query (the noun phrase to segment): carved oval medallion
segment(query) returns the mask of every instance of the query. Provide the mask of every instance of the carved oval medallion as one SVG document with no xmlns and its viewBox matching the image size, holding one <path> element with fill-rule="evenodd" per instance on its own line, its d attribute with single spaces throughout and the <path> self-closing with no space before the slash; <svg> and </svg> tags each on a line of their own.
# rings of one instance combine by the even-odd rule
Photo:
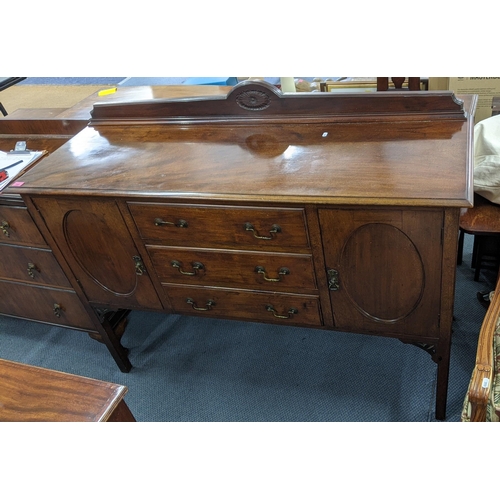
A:
<svg viewBox="0 0 500 500">
<path fill-rule="evenodd" d="M 268 94 L 262 91 L 254 90 L 248 90 L 242 92 L 236 97 L 236 101 L 238 105 L 244 109 L 252 111 L 260 111 L 265 109 L 269 107 L 271 100 Z"/>
<path fill-rule="evenodd" d="M 352 234 L 344 247 L 341 258 L 342 284 L 349 297 L 359 311 L 376 321 L 389 322 L 396 322 L 406 317 L 419 305 L 424 289 L 424 268 L 418 251 L 408 236 L 399 229 L 388 224 L 374 223 L 362 226 Z"/>
</svg>

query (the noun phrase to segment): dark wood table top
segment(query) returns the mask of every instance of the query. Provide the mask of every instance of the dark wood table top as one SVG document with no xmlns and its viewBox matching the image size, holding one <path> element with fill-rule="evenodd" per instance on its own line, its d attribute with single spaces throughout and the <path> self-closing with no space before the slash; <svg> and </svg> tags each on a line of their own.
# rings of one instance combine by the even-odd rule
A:
<svg viewBox="0 0 500 500">
<path fill-rule="evenodd" d="M 92 422 L 105 421 L 113 419 L 113 414 L 119 407 L 127 390 L 125 386 L 74 375 L 6 360 L 0 360 L 0 421 L 21 422 Z"/>
</svg>

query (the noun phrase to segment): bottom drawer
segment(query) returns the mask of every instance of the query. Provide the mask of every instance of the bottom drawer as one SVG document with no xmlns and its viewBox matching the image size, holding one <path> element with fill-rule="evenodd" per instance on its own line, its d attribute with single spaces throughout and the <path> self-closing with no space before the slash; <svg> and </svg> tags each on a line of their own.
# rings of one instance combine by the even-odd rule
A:
<svg viewBox="0 0 500 500">
<path fill-rule="evenodd" d="M 268 292 L 252 292 L 240 290 L 231 290 L 212 287 L 202 287 L 169 285 L 164 287 L 176 313 L 199 314 L 205 316 L 231 319 L 248 320 L 259 322 L 268 322 L 295 325 L 322 326 L 319 297 L 308 295 L 266 293 Z"/>
<path fill-rule="evenodd" d="M 95 326 L 84 308 L 75 292 L 58 290 L 42 287 L 4 281 L 0 281 L 0 313 L 27 319 L 36 320 L 46 323 L 77 328 L 91 331 L 95 331 Z"/>
</svg>

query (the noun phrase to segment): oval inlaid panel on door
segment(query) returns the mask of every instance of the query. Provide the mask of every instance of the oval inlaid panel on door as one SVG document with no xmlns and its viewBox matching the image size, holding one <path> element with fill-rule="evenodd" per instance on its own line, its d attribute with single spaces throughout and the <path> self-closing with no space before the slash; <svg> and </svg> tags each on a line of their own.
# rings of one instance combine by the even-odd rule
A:
<svg viewBox="0 0 500 500">
<path fill-rule="evenodd" d="M 380 223 L 371 223 L 359 227 L 346 242 L 341 255 L 340 266 L 343 286 L 350 299 L 362 313 L 378 321 L 393 322 L 401 320 L 415 310 L 423 294 L 425 279 L 423 263 L 418 251 L 406 234 L 392 225 Z"/>
<path fill-rule="evenodd" d="M 106 218 L 106 214 L 98 214 L 81 210 L 71 210 L 66 214 L 64 222 L 64 232 L 69 249 L 84 271 L 97 283 L 104 288 L 118 295 L 129 295 L 133 293 L 137 285 L 137 276 L 134 271 L 133 263 L 125 244 L 116 237 L 111 224 Z M 124 267 L 123 262 L 128 262 L 130 266 Z"/>
</svg>

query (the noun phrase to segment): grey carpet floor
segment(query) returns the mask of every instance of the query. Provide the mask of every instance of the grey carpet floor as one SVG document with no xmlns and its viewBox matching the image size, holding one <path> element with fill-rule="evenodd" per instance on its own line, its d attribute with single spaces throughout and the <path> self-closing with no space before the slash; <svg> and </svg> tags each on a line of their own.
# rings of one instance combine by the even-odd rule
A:
<svg viewBox="0 0 500 500">
<path fill-rule="evenodd" d="M 433 422 L 436 367 L 427 352 L 394 339 L 356 334 L 153 313 L 132 312 L 122 342 L 128 349 L 133 368 L 128 374 L 120 372 L 105 347 L 82 333 L 0 315 L 0 357 L 8 359 L 126 385 L 129 390 L 126 401 L 138 421 L 149 422 L 342 422 Z M 471 238 L 467 236 L 464 251 L 464 263 L 457 268 L 457 283 L 447 413 L 447 421 L 459 421 L 463 399 L 474 363 L 478 334 L 485 311 L 476 298 L 476 292 L 492 287 L 492 273 L 484 272 L 479 282 L 473 282 L 473 271 L 470 266 Z"/>
</svg>

